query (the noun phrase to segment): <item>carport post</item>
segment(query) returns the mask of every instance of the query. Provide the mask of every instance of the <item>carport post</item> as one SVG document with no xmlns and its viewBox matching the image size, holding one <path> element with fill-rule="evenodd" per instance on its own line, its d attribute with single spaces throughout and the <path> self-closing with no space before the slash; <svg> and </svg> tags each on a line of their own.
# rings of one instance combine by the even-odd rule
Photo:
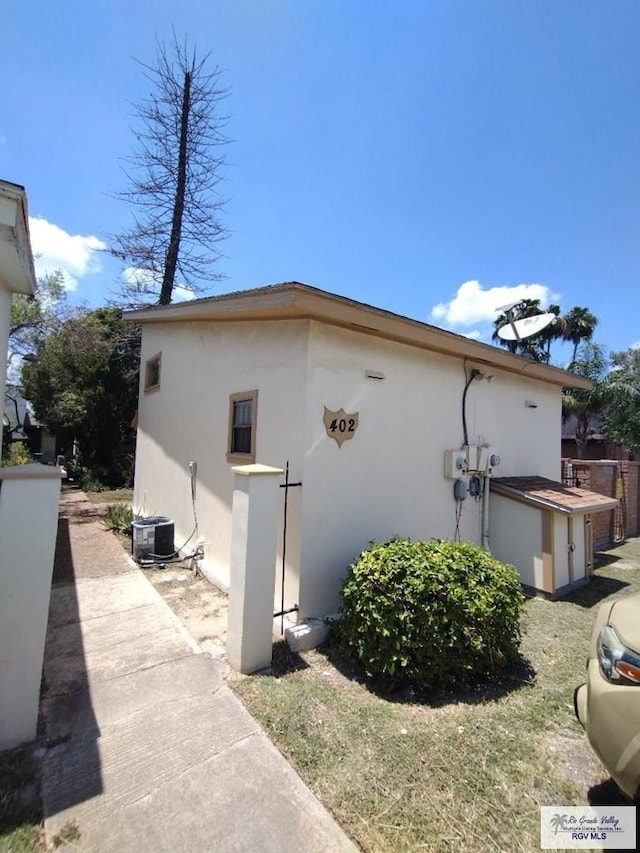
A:
<svg viewBox="0 0 640 853">
<path fill-rule="evenodd" d="M 271 665 L 278 520 L 280 493 L 278 480 L 284 473 L 282 469 L 259 464 L 232 467 L 235 476 L 233 497 L 227 651 L 229 662 L 234 669 L 246 674 L 265 668 Z"/>
</svg>

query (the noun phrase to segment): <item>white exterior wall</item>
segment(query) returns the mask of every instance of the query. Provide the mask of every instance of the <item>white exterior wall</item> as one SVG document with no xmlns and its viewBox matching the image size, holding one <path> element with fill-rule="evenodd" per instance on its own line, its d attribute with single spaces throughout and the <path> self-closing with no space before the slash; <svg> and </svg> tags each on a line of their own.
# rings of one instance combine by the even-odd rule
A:
<svg viewBox="0 0 640 853">
<path fill-rule="evenodd" d="M 444 453 L 463 444 L 461 404 L 465 378 L 461 360 L 313 321 L 149 324 L 144 327 L 141 374 L 143 383 L 145 360 L 162 352 L 160 390 L 145 395 L 141 383 L 134 505 L 146 515 L 167 515 L 176 521 L 176 545 L 181 545 L 193 529 L 188 462 L 198 462 L 197 505 L 200 535 L 205 548 L 204 573 L 223 586 L 228 583 L 231 540 L 232 463 L 227 462 L 229 396 L 237 392 L 259 390 L 255 462 L 282 468 L 290 460 L 290 480 L 304 485 L 289 492 L 286 607 L 299 603 L 301 617 L 322 617 L 338 610 L 340 582 L 349 563 L 372 541 L 398 535 L 415 538 L 454 537 L 456 528 L 453 480 L 444 478 Z M 494 370 L 492 382 L 474 380 L 467 395 L 467 420 L 470 443 L 489 443 L 502 458 L 497 475 L 538 475 L 556 479 L 560 476 L 560 389 L 539 381 Z M 360 414 L 355 437 L 339 447 L 326 433 L 323 421 L 324 407 Z M 467 497 L 460 522 L 461 539 L 481 543 L 481 502 Z M 366 369 L 385 373 L 385 380 L 367 379 Z M 276 581 L 276 604 L 279 598 L 280 574 Z"/>
<path fill-rule="evenodd" d="M 415 538 L 454 537 L 456 527 L 452 480 L 444 478 L 444 451 L 461 446 L 463 439 L 461 403 L 465 380 L 462 361 L 359 333 L 311 323 L 304 473 L 300 606 L 301 616 L 323 616 L 338 609 L 339 587 L 347 566 L 371 541 L 398 535 Z M 474 380 L 467 395 L 467 423 L 470 443 L 488 442 L 503 458 L 498 475 L 538 475 L 557 479 L 560 473 L 560 390 L 541 382 L 495 370 L 492 382 Z M 340 446 L 324 432 L 323 406 L 359 413 L 359 426 L 354 438 Z M 463 505 L 460 538 L 480 544 L 481 502 L 468 497 Z M 365 370 L 383 371 L 385 380 L 366 379 Z M 525 400 L 533 400 L 538 408 L 526 408 Z"/>
<path fill-rule="evenodd" d="M 164 514 L 175 521 L 177 546 L 181 545 L 194 530 L 188 465 L 191 460 L 198 462 L 196 502 L 200 537 L 204 542 L 203 572 L 223 586 L 228 585 L 231 538 L 231 509 L 233 493 L 233 466 L 240 463 L 227 461 L 229 397 L 235 393 L 258 389 L 256 444 L 256 462 L 283 468 L 289 458 L 292 482 L 300 480 L 303 432 L 300 426 L 304 410 L 308 325 L 304 320 L 285 323 L 188 323 L 145 326 L 143 335 L 134 504 L 144 515 Z M 289 520 L 287 585 L 288 593 L 285 606 L 291 606 L 297 599 L 299 510 L 301 489 L 292 489 L 289 496 Z M 145 361 L 161 351 L 160 390 L 145 394 L 143 385 Z M 187 548 L 199 544 L 194 537 Z"/>
<path fill-rule="evenodd" d="M 490 525 L 493 555 L 500 561 L 513 565 L 517 568 L 523 584 L 536 589 L 544 589 L 543 555 L 542 550 L 543 539 L 542 528 L 543 511 L 500 495 L 492 495 Z"/>
</svg>

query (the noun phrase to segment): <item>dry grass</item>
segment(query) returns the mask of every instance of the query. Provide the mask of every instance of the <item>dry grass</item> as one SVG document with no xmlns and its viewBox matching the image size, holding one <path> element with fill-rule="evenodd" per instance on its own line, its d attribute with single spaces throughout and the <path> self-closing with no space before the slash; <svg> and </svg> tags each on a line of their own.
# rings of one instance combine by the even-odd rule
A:
<svg viewBox="0 0 640 853">
<path fill-rule="evenodd" d="M 234 686 L 246 705 L 346 830 L 367 851 L 539 851 L 539 806 L 619 802 L 606 773 L 592 754 L 573 712 L 573 690 L 584 678 L 584 667 L 595 611 L 600 602 L 610 596 L 640 590 L 640 542 L 634 540 L 610 552 L 590 585 L 564 601 L 529 600 L 526 606 L 521 668 L 495 689 L 418 695 L 407 688 L 389 696 L 361 678 L 336 647 L 295 656 L 284 654 L 274 661 L 274 674 L 241 679 Z"/>
<path fill-rule="evenodd" d="M 131 505 L 133 498 L 133 493 L 132 489 L 113 489 L 100 492 L 85 492 L 87 498 L 93 503 L 98 505 L 107 504 L 116 504 L 121 503 Z"/>
</svg>

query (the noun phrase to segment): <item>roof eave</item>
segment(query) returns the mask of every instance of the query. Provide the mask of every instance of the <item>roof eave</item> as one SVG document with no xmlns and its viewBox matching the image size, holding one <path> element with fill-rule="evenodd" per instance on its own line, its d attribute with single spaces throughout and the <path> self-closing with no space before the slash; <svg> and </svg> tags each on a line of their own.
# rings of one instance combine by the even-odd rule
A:
<svg viewBox="0 0 640 853">
<path fill-rule="evenodd" d="M 562 387 L 592 388 L 592 381 L 555 367 L 538 363 L 495 347 L 425 323 L 296 282 L 292 282 L 161 307 L 157 306 L 126 312 L 124 317 L 140 324 L 214 320 L 220 322 L 287 319 L 314 320 L 376 336 L 457 358 L 466 359 L 480 366 L 501 369 L 513 374 L 525 376 Z"/>
<path fill-rule="evenodd" d="M 27 197 L 23 186 L 0 180 L 0 285 L 11 292 L 30 294 L 34 293 L 36 283 L 28 224 Z"/>
<path fill-rule="evenodd" d="M 504 497 L 513 498 L 527 504 L 560 513 L 569 516 L 586 514 L 614 509 L 618 504 L 618 500 L 603 496 L 601 501 L 596 501 L 589 505 L 582 505 L 578 507 L 571 507 L 532 494 L 503 484 L 498 484 L 492 481 L 491 486 L 491 491 Z"/>
</svg>

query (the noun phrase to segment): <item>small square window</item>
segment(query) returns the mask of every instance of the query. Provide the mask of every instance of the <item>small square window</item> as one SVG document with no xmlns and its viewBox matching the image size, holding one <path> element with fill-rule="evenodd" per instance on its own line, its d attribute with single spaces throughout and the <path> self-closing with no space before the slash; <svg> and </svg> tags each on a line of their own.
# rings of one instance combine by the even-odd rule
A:
<svg viewBox="0 0 640 853">
<path fill-rule="evenodd" d="M 229 423 L 229 436 L 227 457 L 229 461 L 249 463 L 255 461 L 255 441 L 258 391 L 253 391 L 231 395 L 230 400 Z"/>
<path fill-rule="evenodd" d="M 146 361 L 145 368 L 144 389 L 145 393 L 155 391 L 160 388 L 161 358 L 161 353 L 159 353 Z"/>
</svg>

